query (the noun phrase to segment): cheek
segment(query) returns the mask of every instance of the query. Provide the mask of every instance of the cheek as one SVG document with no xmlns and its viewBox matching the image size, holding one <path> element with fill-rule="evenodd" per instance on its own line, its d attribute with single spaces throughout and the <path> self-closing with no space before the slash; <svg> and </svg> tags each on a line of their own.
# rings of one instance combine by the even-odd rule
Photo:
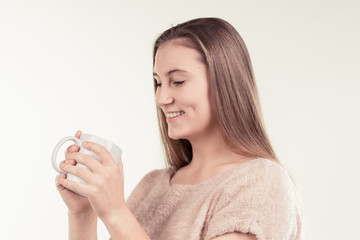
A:
<svg viewBox="0 0 360 240">
<path fill-rule="evenodd" d="M 209 104 L 205 104 L 203 107 L 202 116 L 203 120 L 207 122 L 207 123 L 211 122 L 212 116 L 212 112 Z"/>
<path fill-rule="evenodd" d="M 212 115 L 212 111 L 209 99 L 207 95 L 205 95 L 198 99 L 197 103 L 194 110 L 196 112 L 198 116 L 201 120 L 203 124 L 210 122 L 213 114 Z"/>
</svg>

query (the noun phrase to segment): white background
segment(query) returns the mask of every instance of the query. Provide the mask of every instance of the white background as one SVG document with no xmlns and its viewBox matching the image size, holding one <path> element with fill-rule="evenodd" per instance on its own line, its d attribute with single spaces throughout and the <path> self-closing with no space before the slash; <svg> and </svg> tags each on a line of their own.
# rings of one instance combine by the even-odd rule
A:
<svg viewBox="0 0 360 240">
<path fill-rule="evenodd" d="M 178 1 L 107 1 L 51 0 L 13 1 L 0 0 L 0 146 L 1 150 L 0 175 L 0 239 L 67 239 L 67 210 L 54 185 L 55 173 L 50 164 L 51 149 L 62 137 L 74 134 L 77 129 L 107 138 L 122 147 L 125 170 L 125 195 L 129 194 L 136 184 L 147 172 L 164 166 L 160 148 L 155 111 L 152 75 L 152 44 L 160 33 L 171 26 L 193 18 L 212 16 L 224 18 L 237 28 L 247 44 L 253 63 L 268 132 L 279 157 L 296 181 L 303 201 L 305 218 L 304 225 L 307 239 L 360 239 L 359 227 L 360 201 L 359 188 L 360 150 L 359 105 L 360 3 L 354 0 L 334 1 L 241 1 L 237 0 L 201 1 L 186 0 Z M 99 239 L 106 239 L 109 235 L 100 221 L 99 228 Z"/>
</svg>

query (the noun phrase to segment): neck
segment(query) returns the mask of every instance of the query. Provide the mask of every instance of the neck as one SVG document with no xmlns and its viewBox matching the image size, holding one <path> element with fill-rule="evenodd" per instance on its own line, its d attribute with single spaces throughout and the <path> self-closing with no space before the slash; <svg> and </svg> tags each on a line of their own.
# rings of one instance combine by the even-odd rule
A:
<svg viewBox="0 0 360 240">
<path fill-rule="evenodd" d="M 189 140 L 192 146 L 193 156 L 192 160 L 188 166 L 193 169 L 201 169 L 203 170 L 212 168 L 226 164 L 240 162 L 249 159 L 236 153 L 230 150 L 227 146 L 218 130 L 216 130 L 207 135 L 197 139 L 191 139 Z"/>
</svg>

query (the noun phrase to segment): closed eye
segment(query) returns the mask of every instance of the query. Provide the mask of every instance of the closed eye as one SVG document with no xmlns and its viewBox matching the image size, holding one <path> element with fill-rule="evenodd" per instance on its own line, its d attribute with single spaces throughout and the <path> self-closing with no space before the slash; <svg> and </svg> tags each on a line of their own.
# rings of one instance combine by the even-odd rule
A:
<svg viewBox="0 0 360 240">
<path fill-rule="evenodd" d="M 174 81 L 173 84 L 177 86 L 178 86 L 184 83 L 186 81 Z"/>
</svg>

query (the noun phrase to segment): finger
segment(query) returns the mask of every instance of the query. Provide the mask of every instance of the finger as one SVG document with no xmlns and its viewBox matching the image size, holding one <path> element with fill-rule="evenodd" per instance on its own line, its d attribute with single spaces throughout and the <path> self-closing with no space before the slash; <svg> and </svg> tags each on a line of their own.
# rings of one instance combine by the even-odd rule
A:
<svg viewBox="0 0 360 240">
<path fill-rule="evenodd" d="M 72 145 L 68 147 L 65 153 L 65 159 L 71 159 L 69 154 L 75 152 L 79 152 L 80 148 L 78 145 Z"/>
<path fill-rule="evenodd" d="M 82 145 L 85 148 L 95 153 L 99 156 L 101 162 L 106 166 L 110 166 L 116 164 L 111 155 L 107 149 L 101 145 L 93 142 L 83 142 Z"/>
<path fill-rule="evenodd" d="M 62 173 L 58 175 L 57 175 L 55 179 L 55 182 L 56 186 L 59 190 L 63 190 L 64 188 L 60 183 L 60 179 L 66 179 L 66 174 Z"/>
<path fill-rule="evenodd" d="M 123 165 L 122 159 L 121 155 L 120 158 L 118 162 L 117 161 L 117 165 L 120 165 L 118 166 Z"/>
<path fill-rule="evenodd" d="M 58 174 L 55 179 L 55 183 L 57 186 L 60 185 L 59 180 L 61 178 L 66 178 L 66 174 L 62 173 L 60 174 Z"/>
<path fill-rule="evenodd" d="M 77 152 L 81 149 L 80 148 L 78 145 L 74 144 L 72 145 L 71 145 L 67 148 L 67 152 Z"/>
<path fill-rule="evenodd" d="M 79 130 L 78 130 L 75 135 L 76 138 L 80 138 L 82 134 L 83 133 Z"/>
<path fill-rule="evenodd" d="M 72 181 L 64 178 L 59 178 L 59 184 L 65 188 L 77 193 L 78 193 L 84 196 L 87 196 L 87 194 L 89 191 L 90 186 L 86 184 Z"/>
<path fill-rule="evenodd" d="M 76 165 L 76 163 L 77 163 L 75 159 L 69 159 L 62 161 L 62 163 L 72 165 Z"/>
<path fill-rule="evenodd" d="M 77 166 L 61 163 L 60 166 L 61 170 L 74 175 L 84 180 L 85 182 L 90 184 L 96 181 L 96 175 L 95 175 L 89 171 L 89 170 L 79 166 Z"/>
<path fill-rule="evenodd" d="M 73 152 L 78 152 L 80 151 L 80 147 L 78 145 L 74 144 L 74 145 L 69 146 L 65 152 L 65 158 L 68 159 L 68 158 L 67 154 Z M 75 137 L 79 139 L 81 137 L 82 133 L 80 130 L 78 130 L 75 135 Z"/>
<path fill-rule="evenodd" d="M 84 165 L 89 168 L 92 172 L 100 174 L 104 173 L 104 167 L 98 160 L 91 156 L 87 154 L 81 153 L 75 152 L 77 153 L 71 153 L 69 156 L 70 158 L 75 160 L 78 163 L 80 163 Z"/>
</svg>

